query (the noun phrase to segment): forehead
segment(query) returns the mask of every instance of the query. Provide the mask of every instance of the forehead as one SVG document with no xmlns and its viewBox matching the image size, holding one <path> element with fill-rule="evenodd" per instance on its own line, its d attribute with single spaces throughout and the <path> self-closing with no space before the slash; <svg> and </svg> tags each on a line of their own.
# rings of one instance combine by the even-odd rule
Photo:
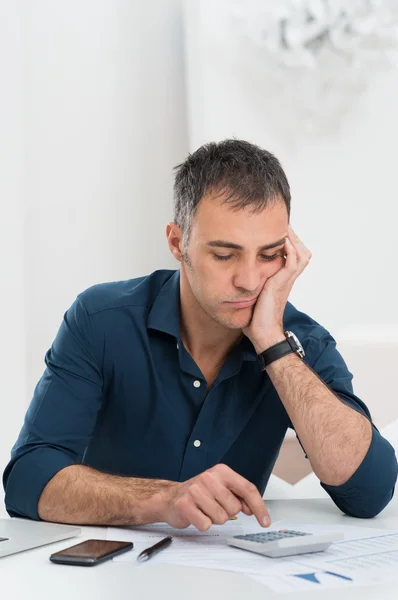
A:
<svg viewBox="0 0 398 600">
<path fill-rule="evenodd" d="M 271 242 L 287 234 L 288 218 L 286 206 L 282 200 L 273 201 L 260 212 L 253 212 L 253 206 L 249 206 L 238 210 L 234 208 L 224 200 L 210 196 L 203 198 L 199 204 L 192 226 L 192 235 L 203 241 L 208 241 L 217 237 L 221 237 L 230 241 L 235 241 L 239 243 L 239 239 L 246 238 L 251 236 L 262 237 L 263 243 Z"/>
</svg>

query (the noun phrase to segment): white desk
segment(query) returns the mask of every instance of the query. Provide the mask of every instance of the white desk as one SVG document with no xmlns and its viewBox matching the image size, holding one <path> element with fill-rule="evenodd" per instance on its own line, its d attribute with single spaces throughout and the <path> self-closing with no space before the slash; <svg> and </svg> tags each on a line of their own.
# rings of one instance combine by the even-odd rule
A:
<svg viewBox="0 0 398 600">
<path fill-rule="evenodd" d="M 151 567 L 149 562 L 142 570 L 125 563 L 117 563 L 110 561 L 93 568 L 73 567 L 51 564 L 48 559 L 49 554 L 90 537 L 105 538 L 106 528 L 85 527 L 81 537 L 0 559 L 0 596 L 12 600 L 114 600 L 118 598 L 132 600 L 216 600 L 278 599 L 290 597 L 294 600 L 308 600 L 309 596 L 330 600 L 336 600 L 336 592 L 332 590 L 316 593 L 297 593 L 283 596 L 274 593 L 264 586 L 244 575 L 234 573 L 160 565 Z M 398 528 L 398 497 L 396 497 L 379 517 L 369 520 L 352 519 L 342 515 L 329 499 L 303 500 L 271 500 L 267 502 L 273 522 L 285 518 L 317 522 L 363 525 L 367 527 Z M 398 595 L 396 582 L 382 586 L 353 589 L 344 595 L 344 600 L 396 600 Z"/>
</svg>

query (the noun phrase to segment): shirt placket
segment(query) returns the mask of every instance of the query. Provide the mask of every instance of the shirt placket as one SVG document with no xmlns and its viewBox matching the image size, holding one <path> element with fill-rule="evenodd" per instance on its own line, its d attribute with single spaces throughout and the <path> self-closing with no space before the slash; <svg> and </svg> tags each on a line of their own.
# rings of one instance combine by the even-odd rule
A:
<svg viewBox="0 0 398 600">
<path fill-rule="evenodd" d="M 199 368 L 180 342 L 178 345 L 179 351 L 180 366 L 187 380 L 189 392 L 193 403 L 200 406 L 197 418 L 187 443 L 180 473 L 180 481 L 184 481 L 195 476 L 209 468 L 208 459 L 210 452 L 209 446 L 213 429 L 213 424 L 217 421 L 219 406 L 218 397 L 220 393 L 220 386 L 224 380 L 235 374 L 239 367 L 235 357 L 227 362 L 214 382 L 209 392 L 207 392 L 207 383 Z"/>
<path fill-rule="evenodd" d="M 180 476 L 180 480 L 184 481 L 204 471 L 208 468 L 207 462 L 208 446 L 210 441 L 211 425 L 216 417 L 217 403 L 215 396 L 217 392 L 216 388 L 212 388 L 206 395 L 206 381 L 203 379 L 192 379 L 192 394 L 199 395 L 202 405 L 197 419 L 189 437 L 184 455 Z M 192 400 L 198 403 L 198 396 Z"/>
</svg>

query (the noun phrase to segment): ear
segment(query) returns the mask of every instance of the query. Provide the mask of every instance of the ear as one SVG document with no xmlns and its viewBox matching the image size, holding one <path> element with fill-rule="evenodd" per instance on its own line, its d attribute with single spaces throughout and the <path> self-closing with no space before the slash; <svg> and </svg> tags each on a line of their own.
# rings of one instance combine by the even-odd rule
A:
<svg viewBox="0 0 398 600">
<path fill-rule="evenodd" d="M 166 227 L 166 235 L 168 244 L 171 252 L 176 259 L 181 263 L 182 257 L 182 247 L 183 235 L 181 230 L 179 226 L 172 222 L 169 222 Z"/>
</svg>

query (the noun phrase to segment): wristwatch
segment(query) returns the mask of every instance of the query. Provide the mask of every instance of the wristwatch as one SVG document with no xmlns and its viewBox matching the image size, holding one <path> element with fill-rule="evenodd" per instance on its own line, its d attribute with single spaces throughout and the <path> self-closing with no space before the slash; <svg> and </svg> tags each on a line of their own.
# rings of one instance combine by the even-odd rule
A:
<svg viewBox="0 0 398 600">
<path fill-rule="evenodd" d="M 297 354 L 302 359 L 304 358 L 305 354 L 303 347 L 295 334 L 290 331 L 285 331 L 286 340 L 282 341 L 267 349 L 258 355 L 258 358 L 262 371 L 270 364 L 286 355 L 293 353 Z"/>
</svg>

